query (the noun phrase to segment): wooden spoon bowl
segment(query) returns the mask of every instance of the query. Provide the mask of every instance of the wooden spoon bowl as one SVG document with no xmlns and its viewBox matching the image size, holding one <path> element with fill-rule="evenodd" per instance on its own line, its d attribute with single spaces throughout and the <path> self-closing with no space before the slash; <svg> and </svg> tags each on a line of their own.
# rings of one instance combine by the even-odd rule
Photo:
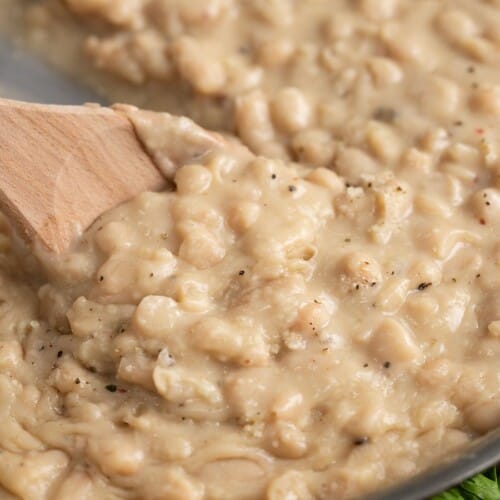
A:
<svg viewBox="0 0 500 500">
<path fill-rule="evenodd" d="M 30 104 L 7 100 L 0 100 L 0 207 L 29 241 L 38 240 L 53 252 L 60 253 L 67 249 L 77 236 L 84 230 L 102 213 L 144 191 L 161 189 L 165 184 L 165 179 L 143 148 L 136 135 L 133 125 L 125 115 L 108 108 L 85 106 L 57 106 Z"/>
</svg>

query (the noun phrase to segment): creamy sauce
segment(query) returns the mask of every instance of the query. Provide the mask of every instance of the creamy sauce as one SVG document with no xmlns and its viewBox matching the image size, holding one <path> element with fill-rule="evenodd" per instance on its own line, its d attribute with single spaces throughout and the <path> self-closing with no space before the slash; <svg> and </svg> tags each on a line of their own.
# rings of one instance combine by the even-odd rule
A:
<svg viewBox="0 0 500 500">
<path fill-rule="evenodd" d="M 58 260 L 39 254 L 41 265 L 14 243 L 7 222 L 0 224 L 0 411 L 0 483 L 6 494 L 28 499 L 146 498 L 151 499 L 339 499 L 360 496 L 418 473 L 500 425 L 500 87 L 498 26 L 500 7 L 497 1 L 251 1 L 66 1 L 74 19 L 53 2 L 37 2 L 27 10 L 32 39 L 46 49 L 67 36 L 71 40 L 58 62 L 69 67 L 69 54 L 83 45 L 91 62 L 131 84 L 114 85 L 94 73 L 109 95 L 190 114 L 206 125 L 235 132 L 257 157 L 232 145 L 194 158 L 175 173 L 175 191 L 145 194 L 101 217 L 72 252 Z M 147 149 L 159 163 L 173 147 L 171 117 L 128 111 Z"/>
<path fill-rule="evenodd" d="M 476 126 L 484 126 L 486 118 L 467 120 L 469 110 L 490 112 L 490 119 L 500 113 L 498 90 L 500 56 L 498 26 L 499 9 L 496 0 L 421 0 L 308 0 L 297 2 L 286 0 L 261 1 L 229 0 L 137 0 L 119 1 L 69 0 L 63 10 L 58 0 L 35 1 L 26 12 L 25 23 L 29 30 L 29 43 L 39 51 L 47 53 L 53 62 L 81 73 L 112 100 L 188 115 L 206 127 L 235 131 L 256 152 L 276 157 L 288 157 L 323 166 L 333 162 L 335 144 L 364 145 L 364 128 L 380 108 L 396 108 L 398 136 L 408 145 L 431 126 L 442 127 L 468 138 Z M 312 143 L 332 143 L 328 152 L 314 153 Z M 463 128 L 452 125 L 461 119 Z M 99 71 L 88 72 L 90 64 Z"/>
</svg>

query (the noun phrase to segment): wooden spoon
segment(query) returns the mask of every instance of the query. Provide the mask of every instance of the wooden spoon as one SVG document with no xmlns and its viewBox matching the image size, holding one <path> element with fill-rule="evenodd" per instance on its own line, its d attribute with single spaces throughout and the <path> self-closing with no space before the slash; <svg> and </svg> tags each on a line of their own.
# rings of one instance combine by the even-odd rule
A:
<svg viewBox="0 0 500 500">
<path fill-rule="evenodd" d="M 97 105 L 77 106 L 43 105 L 0 99 L 0 209 L 9 217 L 29 243 L 40 243 L 48 250 L 58 254 L 67 250 L 75 239 L 104 212 L 144 191 L 161 189 L 174 175 L 177 167 L 195 161 L 214 150 L 225 149 L 241 159 L 249 159 L 253 155 L 240 142 L 202 128 L 187 118 L 143 110 L 127 105 L 116 105 L 111 108 L 102 108 Z"/>
<path fill-rule="evenodd" d="M 165 184 L 166 180 L 141 145 L 132 124 L 125 114 L 106 108 L 85 106 L 55 106 L 32 104 L 0 99 L 0 209 L 12 220 L 29 242 L 39 241 L 48 249 L 56 253 L 64 252 L 81 232 L 85 229 L 102 213 L 144 191 L 161 189 Z"/>
</svg>

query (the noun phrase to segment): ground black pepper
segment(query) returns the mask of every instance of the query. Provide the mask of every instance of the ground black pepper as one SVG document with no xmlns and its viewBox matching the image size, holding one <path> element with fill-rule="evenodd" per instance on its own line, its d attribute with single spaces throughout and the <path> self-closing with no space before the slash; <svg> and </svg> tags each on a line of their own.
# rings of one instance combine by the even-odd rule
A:
<svg viewBox="0 0 500 500">
<path fill-rule="evenodd" d="M 387 107 L 378 107 L 374 112 L 372 116 L 375 120 L 388 123 L 393 123 L 397 117 L 397 112 L 393 108 Z"/>
<path fill-rule="evenodd" d="M 363 436 L 359 438 L 356 438 L 353 442 L 354 445 L 359 446 L 366 444 L 369 442 L 369 438 L 367 436 Z"/>
<path fill-rule="evenodd" d="M 433 284 L 430 282 L 423 282 L 419 284 L 417 288 L 419 291 L 423 291 L 424 290 Z"/>
</svg>

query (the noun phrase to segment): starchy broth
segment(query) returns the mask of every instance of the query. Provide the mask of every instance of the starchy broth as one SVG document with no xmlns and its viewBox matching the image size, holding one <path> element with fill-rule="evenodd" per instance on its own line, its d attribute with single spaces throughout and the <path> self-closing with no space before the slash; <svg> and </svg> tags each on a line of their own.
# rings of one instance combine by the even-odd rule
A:
<svg viewBox="0 0 500 500">
<path fill-rule="evenodd" d="M 262 1 L 70 0 L 63 2 L 32 2 L 22 11 L 29 34 L 43 52 L 66 38 L 71 40 L 56 60 L 70 70 L 72 50 L 83 50 L 94 66 L 91 81 L 110 97 L 190 115 L 205 125 L 236 134 L 248 150 L 231 140 L 220 148 L 186 119 L 124 107 L 147 151 L 172 177 L 173 189 L 162 193 L 146 193 L 100 217 L 66 256 L 55 259 L 39 248 L 36 259 L 15 238 L 6 220 L 0 219 L 0 484 L 5 498 L 48 499 L 140 498 L 164 500 L 239 499 L 297 500 L 357 498 L 414 475 L 439 462 L 500 425 L 500 75 L 499 2 L 495 0 Z M 191 155 L 174 171 L 169 152 L 182 149 Z"/>
</svg>

